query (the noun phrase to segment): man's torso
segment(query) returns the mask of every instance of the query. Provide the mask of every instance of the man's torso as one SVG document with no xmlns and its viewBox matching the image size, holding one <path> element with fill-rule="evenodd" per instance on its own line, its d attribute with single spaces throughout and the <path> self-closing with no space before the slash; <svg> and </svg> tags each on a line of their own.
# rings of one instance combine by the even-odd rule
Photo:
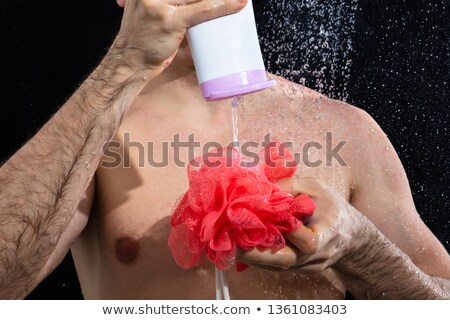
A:
<svg viewBox="0 0 450 320">
<path fill-rule="evenodd" d="M 96 172 L 95 201 L 88 226 L 73 246 L 72 250 L 85 298 L 126 299 L 213 299 L 215 294 L 214 285 L 214 267 L 210 262 L 189 270 L 183 270 L 176 265 L 167 244 L 170 227 L 170 215 L 177 201 L 188 188 L 186 167 L 190 157 L 187 147 L 180 147 L 178 157 L 175 142 L 177 133 L 181 142 L 186 142 L 191 134 L 201 146 L 195 149 L 195 156 L 201 155 L 205 144 L 213 141 L 225 146 L 232 142 L 231 107 L 222 103 L 194 106 L 196 99 L 186 99 L 186 108 L 173 108 L 174 101 L 180 101 L 180 97 L 162 99 L 175 84 L 170 82 L 157 89 L 143 93 L 132 110 L 128 112 L 114 140 L 120 142 L 120 149 L 111 149 L 121 157 L 122 164 L 118 165 L 111 153 L 105 155 L 103 164 Z M 307 89 L 280 79 L 277 87 L 245 97 L 243 105 L 239 106 L 239 138 L 241 146 L 247 141 L 257 142 L 260 148 L 266 134 L 270 134 L 271 140 L 294 143 L 290 150 L 301 155 L 297 176 L 313 176 L 319 178 L 350 200 L 353 179 L 351 168 L 341 164 L 335 158 L 328 167 L 326 151 L 352 136 L 346 125 L 348 118 L 348 106 L 325 98 Z M 342 298 L 344 289 L 331 268 L 320 274 L 306 274 L 294 271 L 277 272 L 261 270 L 251 267 L 241 273 L 231 270 L 227 272 L 229 281 L 231 298 L 236 299 L 327 299 Z M 340 155 L 344 160 L 351 151 L 344 146 Z M 207 112 L 206 108 L 218 108 L 213 112 Z M 305 145 L 310 147 L 304 151 Z"/>
</svg>

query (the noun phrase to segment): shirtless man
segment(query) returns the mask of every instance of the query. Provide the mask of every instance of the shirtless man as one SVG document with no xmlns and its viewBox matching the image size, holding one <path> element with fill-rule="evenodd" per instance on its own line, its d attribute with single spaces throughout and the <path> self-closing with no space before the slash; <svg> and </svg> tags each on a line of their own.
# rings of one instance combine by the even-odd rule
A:
<svg viewBox="0 0 450 320">
<path fill-rule="evenodd" d="M 148 165 L 140 166 L 138 141 L 144 148 L 144 154 L 148 154 L 148 142 L 153 142 L 152 153 L 155 159 L 161 159 L 163 142 L 171 142 L 177 133 L 184 142 L 191 133 L 201 145 L 214 141 L 226 147 L 232 140 L 230 101 L 205 102 L 200 94 L 193 67 L 185 44 L 168 67 L 172 54 L 149 56 L 125 36 L 155 27 L 155 20 L 140 29 L 135 25 L 146 8 L 157 21 L 165 21 L 175 32 L 167 11 L 158 11 L 158 6 L 143 7 L 142 1 L 128 0 L 121 32 L 105 61 L 84 85 L 90 88 L 68 102 L 84 98 L 87 114 L 97 114 L 98 124 L 78 136 L 86 142 L 75 163 L 71 161 L 67 180 L 59 184 L 58 194 L 47 200 L 55 203 L 54 210 L 37 223 L 31 215 L 10 217 L 10 233 L 2 232 L 7 240 L 15 236 L 16 254 L 9 261 L 23 263 L 17 268 L 6 262 L 8 277 L 3 277 L 1 292 L 4 297 L 22 297 L 57 265 L 71 245 L 84 296 L 88 299 L 208 299 L 214 298 L 214 270 L 210 263 L 186 271 L 178 268 L 167 245 L 170 212 L 177 200 L 188 188 L 186 168 L 175 163 L 175 155 L 169 151 L 168 165 L 161 168 Z M 277 88 L 246 96 L 239 110 L 240 141 L 262 142 L 268 132 L 274 140 L 293 142 L 292 151 L 299 151 L 305 143 L 314 142 L 327 146 L 327 132 L 331 132 L 334 143 L 348 141 L 339 153 L 346 165 L 335 161 L 317 166 L 301 165 L 298 171 L 300 177 L 281 181 L 280 186 L 293 194 L 306 193 L 314 197 L 318 206 L 315 215 L 306 226 L 286 236 L 292 243 L 278 254 L 256 250 L 242 255 L 240 259 L 263 268 L 251 267 L 242 273 L 228 272 L 231 295 L 233 299 L 325 299 L 342 298 L 347 287 L 358 297 L 447 298 L 449 293 L 450 259 L 444 248 L 421 221 L 415 209 L 404 171 L 390 143 L 372 119 L 361 110 L 326 98 L 308 89 L 278 78 Z M 55 150 L 48 147 L 44 157 L 34 144 L 20 151 L 4 165 L 19 182 L 33 175 L 38 164 L 48 164 Z M 131 165 L 109 168 L 107 154 L 101 159 L 101 148 L 111 137 L 121 145 L 118 151 L 122 159 L 130 159 Z M 29 236 L 27 229 L 16 237 L 12 221 L 19 220 L 38 231 Z M 100 76 L 124 82 L 125 86 L 94 87 Z M 37 161 L 24 168 L 19 162 L 38 152 Z M 308 155 L 310 160 L 324 160 L 322 150 L 316 149 Z M 111 68 L 116 60 L 122 62 L 124 57 L 130 59 L 125 69 Z M 186 149 L 181 149 L 179 157 L 186 164 L 191 157 Z M 27 188 L 13 194 L 1 193 L 3 199 L 26 194 Z M 66 108 L 59 120 L 75 115 L 73 108 Z M 71 156 L 64 153 L 52 161 L 69 161 Z M 39 134 L 54 134 L 49 123 Z M 32 199 L 47 197 L 45 193 L 31 193 Z M 131 78 L 120 78 L 129 68 L 133 70 Z M 72 126 L 82 125 L 89 118 L 81 117 Z M 53 186 L 51 182 L 39 177 L 43 187 Z M 175 49 L 184 35 L 184 29 L 180 29 Z M 95 177 L 86 191 L 86 187 L 100 161 Z M 133 140 L 135 147 L 127 148 L 125 139 Z M 123 109 L 133 104 L 122 120 Z M 289 270 L 277 272 L 269 270 L 278 267 Z M 27 174 L 18 177 L 13 168 Z M 158 66 L 144 70 L 142 64 Z M 223 10 L 238 10 L 237 5 Z M 21 202 L 16 209 L 29 203 Z M 201 146 L 195 155 L 202 154 Z"/>
<path fill-rule="evenodd" d="M 149 164 L 150 154 L 155 162 L 164 158 L 163 142 L 174 142 L 174 135 L 179 134 L 181 141 L 187 141 L 191 134 L 200 145 L 194 156 L 202 155 L 204 144 L 214 141 L 225 147 L 231 143 L 233 138 L 230 101 L 206 102 L 201 95 L 189 49 L 184 41 L 181 49 L 170 66 L 143 90 L 125 117 L 114 138 L 117 153 L 123 161 L 114 168 L 110 168 L 112 158 L 104 157 L 95 175 L 95 192 L 92 186 L 86 198 L 89 204 L 95 196 L 94 208 L 83 206 L 84 214 L 92 213 L 87 227 L 71 248 L 84 296 L 95 299 L 212 299 L 214 295 L 214 269 L 211 263 L 186 271 L 178 267 L 173 260 L 167 241 L 170 230 L 169 218 L 175 202 L 188 189 L 187 166 L 177 166 L 173 149 L 168 153 L 168 165 L 161 168 Z M 308 156 L 310 163 L 322 158 L 322 164 L 300 165 L 299 177 L 316 177 L 338 193 L 372 221 L 424 271 L 448 276 L 450 269 L 444 263 L 448 257 L 440 244 L 421 221 L 416 213 L 404 172 L 392 146 L 373 120 L 362 111 L 338 101 L 331 100 L 299 85 L 277 78 L 278 84 L 276 88 L 246 96 L 239 109 L 239 137 L 241 142 L 262 142 L 268 133 L 275 140 L 294 143 L 293 152 L 301 152 L 301 147 L 309 142 L 318 142 L 323 146 L 327 145 L 326 132 L 331 132 L 335 147 L 339 141 L 348 141 L 339 153 L 348 166 L 336 161 L 327 166 L 324 149 Z M 279 273 L 256 268 L 250 268 L 240 274 L 232 270 L 228 272 L 231 296 L 235 299 L 322 299 L 343 298 L 345 288 L 331 268 L 319 273 L 306 274 L 300 270 L 292 270 Z M 180 150 L 180 160 L 186 164 L 191 160 L 187 148 Z M 124 168 L 123 160 L 130 158 L 130 168 Z M 138 161 L 145 154 L 143 167 Z M 134 147 L 124 141 L 132 141 Z M 153 142 L 151 151 L 148 142 Z"/>
</svg>

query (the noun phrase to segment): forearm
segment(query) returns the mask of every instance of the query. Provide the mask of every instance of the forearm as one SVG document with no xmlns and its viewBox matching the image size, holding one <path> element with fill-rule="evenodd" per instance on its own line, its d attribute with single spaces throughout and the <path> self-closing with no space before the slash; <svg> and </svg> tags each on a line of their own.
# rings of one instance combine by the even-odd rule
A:
<svg viewBox="0 0 450 320">
<path fill-rule="evenodd" d="M 71 220 L 81 197 L 93 175 L 102 155 L 102 146 L 112 138 L 118 127 L 124 112 L 145 85 L 157 73 L 150 70 L 138 71 L 131 68 L 122 61 L 119 55 L 108 54 L 99 66 L 80 87 L 77 91 L 40 131 L 0 168 L 0 298 L 15 298 L 24 297 L 34 286 L 34 279 L 53 251 L 61 235 Z"/>
<path fill-rule="evenodd" d="M 344 283 L 356 298 L 377 299 L 450 299 L 450 280 L 431 276 L 423 272 L 412 262 L 410 258 L 399 249 L 391 242 L 365 217 L 361 216 L 360 224 L 364 225 L 363 230 L 358 237 L 360 244 L 333 266 Z"/>
</svg>

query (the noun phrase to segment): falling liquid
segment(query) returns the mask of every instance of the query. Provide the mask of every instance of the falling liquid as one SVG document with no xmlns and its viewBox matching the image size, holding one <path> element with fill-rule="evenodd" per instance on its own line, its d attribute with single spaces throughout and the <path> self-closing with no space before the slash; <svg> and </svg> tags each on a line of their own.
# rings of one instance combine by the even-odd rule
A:
<svg viewBox="0 0 450 320">
<path fill-rule="evenodd" d="M 216 300 L 230 300 L 229 288 L 226 274 L 222 271 L 216 267 L 215 269 L 216 285 Z M 239 145 L 238 132 L 239 132 L 238 127 L 238 107 L 243 101 L 243 96 L 235 96 L 231 102 L 232 114 L 233 139 L 233 147 L 238 149 Z"/>
<path fill-rule="evenodd" d="M 269 71 L 289 80 L 305 85 L 332 98 L 346 100 L 348 96 L 347 87 L 351 72 L 353 47 L 352 36 L 355 31 L 356 16 L 358 9 L 359 0 L 337 1 L 295 0 L 268 0 L 254 3 L 262 52 Z"/>
<path fill-rule="evenodd" d="M 232 101 L 231 103 L 232 109 L 232 116 L 233 136 L 233 147 L 237 148 L 239 147 L 239 143 L 238 134 L 239 133 L 238 126 L 238 107 L 243 101 L 243 97 L 241 96 L 235 96 Z"/>
</svg>

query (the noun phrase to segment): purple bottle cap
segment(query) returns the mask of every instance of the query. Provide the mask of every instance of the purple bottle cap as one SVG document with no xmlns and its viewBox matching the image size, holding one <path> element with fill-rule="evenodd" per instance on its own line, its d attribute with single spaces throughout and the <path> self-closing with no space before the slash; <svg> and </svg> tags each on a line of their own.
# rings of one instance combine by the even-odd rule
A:
<svg viewBox="0 0 450 320">
<path fill-rule="evenodd" d="M 206 81 L 200 84 L 203 96 L 208 101 L 226 99 L 241 95 L 243 95 L 258 91 L 274 86 L 277 82 L 274 80 L 267 80 L 266 74 L 265 70 L 253 70 L 251 71 L 241 72 Z"/>
</svg>

